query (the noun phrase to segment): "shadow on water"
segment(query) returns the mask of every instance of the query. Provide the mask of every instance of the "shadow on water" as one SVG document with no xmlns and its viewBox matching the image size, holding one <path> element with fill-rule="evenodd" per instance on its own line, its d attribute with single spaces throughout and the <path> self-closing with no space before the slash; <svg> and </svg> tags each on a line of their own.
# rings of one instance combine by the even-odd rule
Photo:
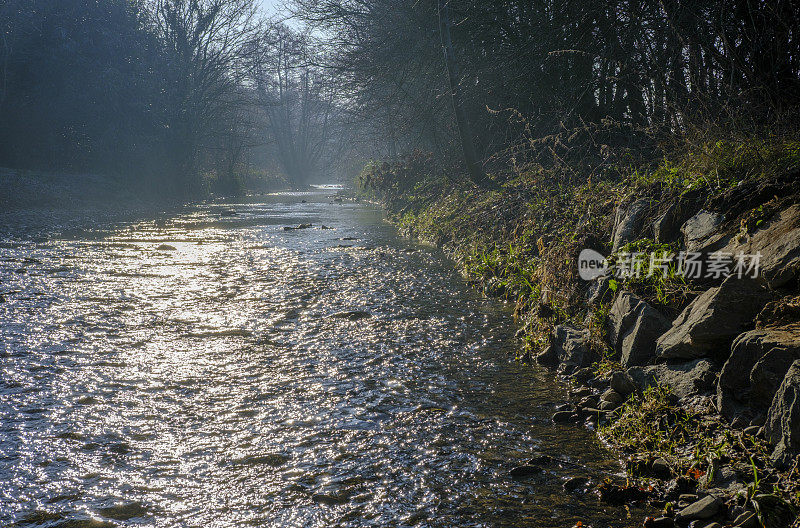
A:
<svg viewBox="0 0 800 528">
<path fill-rule="evenodd" d="M 588 430 L 551 424 L 549 416 L 566 395 L 550 374 L 510 361 L 516 346 L 508 309 L 471 291 L 438 251 L 399 239 L 378 210 L 363 205 L 334 203 L 324 192 L 282 193 L 235 203 L 196 206 L 157 219 L 90 224 L 63 221 L 35 229 L 6 221 L 0 264 L 0 472 L 0 524 L 23 526 L 572 526 L 577 521 L 598 526 L 637 526 L 644 513 L 605 506 L 591 493 L 565 493 L 562 482 L 576 475 L 597 481 L 619 472 L 619 466 Z M 543 453 L 558 460 L 541 463 L 545 471 L 520 479 L 510 478 L 509 469 Z"/>
</svg>

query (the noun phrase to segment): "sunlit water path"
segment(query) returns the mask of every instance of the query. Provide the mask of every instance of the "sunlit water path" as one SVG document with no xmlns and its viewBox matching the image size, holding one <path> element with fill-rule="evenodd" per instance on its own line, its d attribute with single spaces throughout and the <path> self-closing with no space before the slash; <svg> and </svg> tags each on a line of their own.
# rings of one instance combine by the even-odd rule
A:
<svg viewBox="0 0 800 528">
<path fill-rule="evenodd" d="M 549 417 L 565 394 L 549 375 L 512 361 L 515 343 L 508 309 L 471 291 L 438 251 L 399 239 L 378 210 L 363 205 L 334 203 L 322 192 L 271 195 L 235 204 L 196 206 L 149 221 L 88 223 L 82 220 L 42 227 L 23 215 L 0 214 L 0 504 L 0 525 L 47 527 L 146 526 L 170 527 L 477 526 L 569 527 L 579 520 L 595 526 L 637 526 L 643 517 L 601 505 L 593 494 L 566 493 L 561 487 L 567 477 L 617 473 L 620 468 L 587 430 L 550 424 Z M 526 480 L 511 480 L 507 471 L 539 451 L 572 461 Z M 310 222 L 312 229 L 283 229 Z"/>
</svg>

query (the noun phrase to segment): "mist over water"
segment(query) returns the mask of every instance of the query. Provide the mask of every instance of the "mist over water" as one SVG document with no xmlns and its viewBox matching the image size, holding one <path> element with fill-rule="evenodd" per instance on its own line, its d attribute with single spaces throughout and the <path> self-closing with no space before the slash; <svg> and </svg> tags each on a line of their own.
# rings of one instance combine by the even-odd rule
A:
<svg viewBox="0 0 800 528">
<path fill-rule="evenodd" d="M 0 249 L 0 441 L 0 525 L 37 526 L 304 526 L 570 526 L 579 520 L 599 526 L 636 526 L 643 516 L 600 505 L 595 495 L 564 493 L 562 483 L 570 476 L 590 476 L 596 481 L 619 471 L 619 466 L 586 429 L 550 424 L 554 404 L 564 401 L 564 390 L 546 373 L 514 362 L 514 330 L 508 308 L 472 292 L 439 251 L 399 239 L 378 210 L 363 205 L 332 203 L 326 188 L 314 192 L 277 194 L 236 203 L 194 206 L 150 221 L 96 223 L 57 217 L 50 226 L 33 226 L 21 216 L 4 216 Z M 571 461 L 528 480 L 511 480 L 507 471 L 539 452 Z M 309 229 L 283 229 L 311 222 Z"/>
</svg>

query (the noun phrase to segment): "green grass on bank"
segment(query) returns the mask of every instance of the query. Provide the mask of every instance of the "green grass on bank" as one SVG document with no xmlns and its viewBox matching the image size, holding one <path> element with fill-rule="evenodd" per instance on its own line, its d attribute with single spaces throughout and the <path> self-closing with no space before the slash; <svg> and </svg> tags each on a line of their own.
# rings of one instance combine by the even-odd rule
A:
<svg viewBox="0 0 800 528">
<path fill-rule="evenodd" d="M 521 169 L 489 175 L 502 186 L 499 191 L 479 190 L 438 169 L 432 156 L 418 153 L 399 163 L 370 163 L 359 176 L 356 187 L 361 195 L 384 202 L 395 222 L 410 235 L 441 246 L 459 263 L 465 276 L 488 293 L 503 297 L 515 305 L 515 314 L 526 328 L 531 347 L 541 343 L 551 325 L 566 321 L 582 324 L 586 321 L 586 284 L 577 279 L 577 254 L 587 246 L 609 254 L 615 206 L 633 198 L 649 198 L 654 205 L 647 221 L 652 221 L 669 202 L 691 190 L 704 199 L 713 198 L 748 180 L 777 176 L 800 169 L 800 140 L 770 138 L 764 139 L 707 141 L 695 146 L 689 142 L 652 163 L 635 167 L 625 166 L 607 167 L 582 180 L 564 176 L 570 171 L 533 164 Z M 678 309 L 689 299 L 689 289 L 672 268 L 666 277 L 657 276 L 621 281 L 613 287 L 631 289 L 653 303 Z M 646 238 L 628 245 L 623 251 L 674 251 L 674 247 L 658 244 Z M 603 344 L 603 316 L 589 317 L 598 352 L 608 354 Z M 609 308 L 601 303 L 595 311 L 601 312 Z"/>
<path fill-rule="evenodd" d="M 590 329 L 590 345 L 601 359 L 593 366 L 598 375 L 622 368 L 607 342 L 607 319 L 614 292 L 626 289 L 674 314 L 687 304 L 694 293 L 672 264 L 666 274 L 613 280 L 610 293 L 592 306 L 587 305 L 587 283 L 577 277 L 577 256 L 586 247 L 610 254 L 615 210 L 619 204 L 646 197 L 651 205 L 645 222 L 652 222 L 673 202 L 690 195 L 696 203 L 712 204 L 730 194 L 737 186 L 796 173 L 800 168 L 800 140 L 771 138 L 763 139 L 706 141 L 693 146 L 690 142 L 649 164 L 632 167 L 606 167 L 581 180 L 563 175 L 569 172 L 535 165 L 490 176 L 501 185 L 500 190 L 486 191 L 474 188 L 439 170 L 430 156 L 417 155 L 399 163 L 372 163 L 366 167 L 356 183 L 360 195 L 384 202 L 393 221 L 410 235 L 439 245 L 456 260 L 466 278 L 486 292 L 514 303 L 515 316 L 524 328 L 525 349 L 520 357 L 542 350 L 554 325 L 567 322 Z M 754 476 L 749 494 L 778 492 L 800 505 L 800 478 L 760 485 L 759 476 L 766 466 L 766 447 L 753 438 L 739 435 L 704 418 L 703 414 L 677 406 L 667 389 L 654 388 L 627 402 L 601 434 L 622 450 L 647 458 L 664 457 L 677 472 L 697 477 L 713 469 L 716 463 L 753 463 Z M 679 241 L 657 243 L 645 231 L 640 238 L 616 252 L 676 253 Z M 751 231 L 777 209 L 771 201 L 740 213 L 742 229 Z"/>
</svg>

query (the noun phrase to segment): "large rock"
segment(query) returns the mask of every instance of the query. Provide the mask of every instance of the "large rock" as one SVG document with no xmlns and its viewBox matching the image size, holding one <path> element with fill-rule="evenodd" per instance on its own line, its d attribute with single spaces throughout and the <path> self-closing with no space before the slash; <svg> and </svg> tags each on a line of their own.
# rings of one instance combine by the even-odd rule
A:
<svg viewBox="0 0 800 528">
<path fill-rule="evenodd" d="M 685 246 L 688 252 L 704 251 L 708 250 L 725 235 L 717 231 L 725 220 L 724 216 L 718 213 L 701 210 L 685 222 L 681 228 L 685 238 Z"/>
<path fill-rule="evenodd" d="M 770 350 L 760 359 L 755 364 L 750 374 L 750 381 L 751 385 L 750 400 L 751 406 L 757 410 L 766 409 L 771 403 L 781 383 L 793 362 L 800 359 L 800 331 L 796 331 L 789 334 L 795 341 L 786 342 L 786 347 L 777 347 Z"/>
<path fill-rule="evenodd" d="M 617 208 L 612 239 L 612 252 L 614 252 L 624 245 L 634 240 L 640 235 L 645 218 L 650 206 L 650 201 L 646 199 L 640 199 L 627 206 L 621 206 Z"/>
<path fill-rule="evenodd" d="M 756 414 L 763 412 L 771 403 L 777 389 L 793 361 L 800 358 L 800 325 L 790 325 L 782 327 L 753 330 L 741 334 L 733 342 L 731 354 L 721 370 L 717 392 L 717 405 L 721 414 L 731 421 L 746 403 L 751 404 Z"/>
<path fill-rule="evenodd" d="M 589 286 L 587 293 L 588 297 L 587 303 L 590 305 L 596 305 L 602 303 L 607 298 L 609 298 L 614 295 L 610 288 L 610 276 L 602 276 L 592 281 Z"/>
<path fill-rule="evenodd" d="M 697 297 L 678 317 L 667 332 L 659 338 L 655 348 L 658 358 L 663 360 L 688 359 L 713 356 L 725 360 L 729 354 L 729 346 L 735 337 L 752 326 L 753 320 L 767 302 L 772 298 L 772 294 L 758 280 L 730 276 L 718 287 L 712 288 Z"/>
<path fill-rule="evenodd" d="M 620 354 L 621 362 L 625 367 L 649 364 L 655 357 L 655 344 L 657 339 L 670 328 L 670 323 L 661 313 L 646 302 L 628 292 L 621 292 L 613 304 L 609 314 L 609 336 L 613 347 Z"/>
<path fill-rule="evenodd" d="M 674 395 L 681 399 L 698 394 L 710 393 L 713 389 L 716 377 L 714 365 L 705 358 L 678 364 L 663 364 L 640 367 L 631 367 L 627 372 L 639 388 L 644 388 L 657 385 L 669 387 Z"/>
<path fill-rule="evenodd" d="M 782 211 L 763 223 L 752 235 L 733 237 L 721 251 L 735 255 L 741 252 L 747 255 L 761 254 L 760 263 L 760 272 L 772 288 L 781 287 L 796 277 L 800 271 L 800 204 L 796 204 Z"/>
<path fill-rule="evenodd" d="M 723 504 L 722 499 L 709 495 L 691 504 L 679 512 L 675 520 L 680 524 L 686 523 L 693 520 L 700 519 L 707 519 L 712 517 L 717 514 Z"/>
<path fill-rule="evenodd" d="M 549 366 L 557 366 L 559 371 L 569 373 L 592 364 L 594 357 L 588 345 L 589 339 L 589 329 L 581 330 L 568 325 L 560 325 L 555 327 L 551 335 L 550 344 L 544 353 L 538 358 L 539 362 Z"/>
<path fill-rule="evenodd" d="M 792 363 L 773 400 L 768 412 L 767 419 L 764 429 L 766 438 L 769 443 L 776 447 L 772 455 L 773 462 L 780 466 L 785 466 L 791 456 L 800 451 L 800 359 Z"/>
<path fill-rule="evenodd" d="M 653 224 L 653 234 L 656 241 L 662 243 L 669 243 L 678 239 L 681 234 L 681 228 L 688 219 L 691 218 L 697 209 L 697 203 L 700 193 L 697 191 L 690 191 L 671 203 L 667 208 L 664 213 L 657 218 Z"/>
</svg>

